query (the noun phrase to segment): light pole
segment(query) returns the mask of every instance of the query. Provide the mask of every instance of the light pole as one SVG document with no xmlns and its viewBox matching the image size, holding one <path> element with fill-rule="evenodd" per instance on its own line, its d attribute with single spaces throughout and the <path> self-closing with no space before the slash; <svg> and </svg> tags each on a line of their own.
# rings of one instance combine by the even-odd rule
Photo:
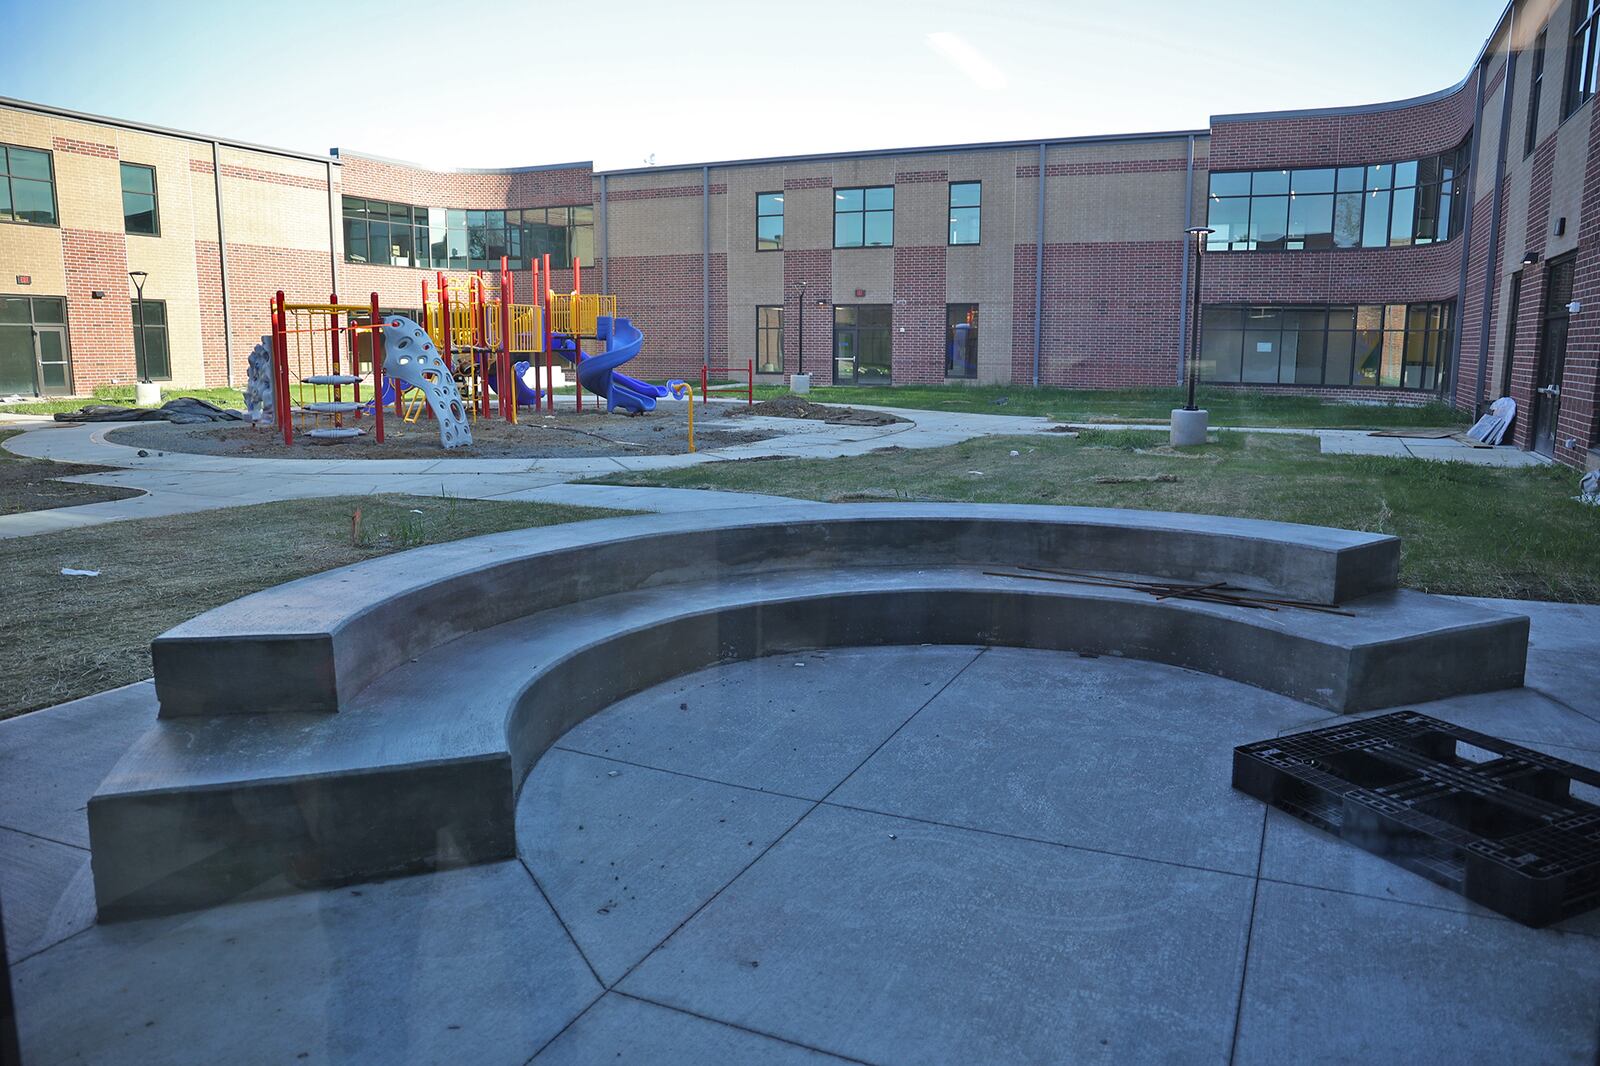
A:
<svg viewBox="0 0 1600 1066">
<path fill-rule="evenodd" d="M 1205 444 L 1208 426 L 1208 412 L 1197 409 L 1196 398 L 1201 332 L 1201 282 L 1203 257 L 1207 238 L 1214 230 L 1208 227 L 1197 226 L 1186 229 L 1186 235 L 1192 240 L 1194 255 L 1194 280 L 1190 309 L 1190 333 L 1185 358 L 1186 402 L 1182 409 L 1172 411 L 1171 442 L 1175 447 Z"/>
<path fill-rule="evenodd" d="M 135 405 L 141 407 L 160 406 L 161 398 L 159 386 L 151 382 L 149 374 L 142 289 L 148 275 L 146 271 L 130 271 L 129 276 L 136 288 L 135 313 L 135 354 L 136 362 Z"/>
<path fill-rule="evenodd" d="M 803 281 L 799 282 L 798 300 L 799 319 L 798 324 L 798 337 L 799 347 L 797 371 L 790 379 L 790 391 L 798 395 L 808 393 L 810 389 L 810 376 L 804 372 L 804 329 L 807 283 Z"/>
<path fill-rule="evenodd" d="M 144 340 L 144 318 L 142 298 L 142 288 L 148 275 L 146 271 L 130 271 L 129 275 L 136 288 L 136 316 L 137 324 L 135 340 L 136 378 L 139 383 L 149 383 L 149 379 Z"/>
</svg>

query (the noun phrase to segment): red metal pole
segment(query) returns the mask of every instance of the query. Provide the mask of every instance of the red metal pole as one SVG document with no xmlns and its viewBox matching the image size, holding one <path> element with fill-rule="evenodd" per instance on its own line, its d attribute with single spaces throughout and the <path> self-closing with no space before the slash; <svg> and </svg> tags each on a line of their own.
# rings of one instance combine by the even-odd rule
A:
<svg viewBox="0 0 1600 1066">
<path fill-rule="evenodd" d="M 552 319 L 553 302 L 551 298 L 553 294 L 549 252 L 542 256 L 544 283 L 543 293 L 544 307 L 544 343 L 546 355 L 548 411 L 555 411 L 553 378 L 554 358 L 552 350 Z"/>
<path fill-rule="evenodd" d="M 707 403 L 708 383 L 708 370 L 706 366 L 702 365 L 702 388 L 701 392 L 702 406 L 705 407 Z"/>
<path fill-rule="evenodd" d="M 335 375 L 339 374 L 341 365 L 339 348 L 341 339 L 341 330 L 339 324 L 339 316 L 337 312 L 331 312 L 329 325 L 330 333 L 329 337 L 330 349 L 329 354 L 330 372 Z M 332 399 L 336 402 L 342 401 L 342 389 L 336 384 L 331 387 Z M 342 415 L 334 413 L 334 426 L 344 426 Z M 329 304 L 338 305 L 338 300 L 336 292 L 330 292 Z"/>
<path fill-rule="evenodd" d="M 275 406 L 282 425 L 285 445 L 292 446 L 292 416 L 290 411 L 291 393 L 289 378 L 287 347 L 287 329 L 284 294 L 282 290 L 277 290 L 275 297 L 277 326 L 275 340 L 279 370 L 278 379 L 274 391 Z"/>
<path fill-rule="evenodd" d="M 503 256 L 501 260 L 500 321 L 501 346 L 500 351 L 501 369 L 499 374 L 500 390 L 500 403 L 502 418 L 515 424 L 518 403 L 516 384 L 512 372 L 510 329 L 511 323 L 510 307 L 514 294 L 514 282 L 509 270 L 508 256 Z"/>
<path fill-rule="evenodd" d="M 747 361 L 747 378 L 748 382 L 747 393 L 747 406 L 753 406 L 753 358 Z"/>
<path fill-rule="evenodd" d="M 369 346 L 373 366 L 375 393 L 374 405 L 375 421 L 375 434 L 377 443 L 382 444 L 384 440 L 384 404 L 382 399 L 383 387 L 384 344 L 378 294 L 374 291 L 371 295 L 371 331 Z M 398 389 L 396 395 L 396 404 L 399 408 Z"/>
<path fill-rule="evenodd" d="M 487 381 L 487 371 L 489 367 L 489 357 L 487 341 L 484 276 L 480 269 L 476 274 L 477 283 L 473 310 L 474 360 L 478 381 L 480 415 L 486 420 L 489 416 L 489 391 Z"/>
</svg>

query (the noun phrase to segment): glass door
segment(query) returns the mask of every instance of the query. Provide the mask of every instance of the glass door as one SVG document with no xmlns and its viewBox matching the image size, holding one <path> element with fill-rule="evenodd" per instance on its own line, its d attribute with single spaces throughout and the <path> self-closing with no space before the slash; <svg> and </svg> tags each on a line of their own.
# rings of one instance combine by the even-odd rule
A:
<svg viewBox="0 0 1600 1066">
<path fill-rule="evenodd" d="M 1532 409 L 1530 416 L 1533 450 L 1541 455 L 1554 456 L 1570 313 L 1567 305 L 1572 300 L 1575 256 L 1567 255 L 1549 264 L 1536 365 Z"/>
<path fill-rule="evenodd" d="M 35 338 L 39 371 L 43 395 L 47 396 L 70 395 L 70 376 L 68 372 L 67 345 L 65 328 L 61 326 L 42 325 L 35 327 Z"/>
<path fill-rule="evenodd" d="M 892 310 L 891 305 L 847 305 L 834 308 L 834 383 L 842 385 L 889 385 L 891 380 L 892 340 L 891 330 Z"/>
</svg>

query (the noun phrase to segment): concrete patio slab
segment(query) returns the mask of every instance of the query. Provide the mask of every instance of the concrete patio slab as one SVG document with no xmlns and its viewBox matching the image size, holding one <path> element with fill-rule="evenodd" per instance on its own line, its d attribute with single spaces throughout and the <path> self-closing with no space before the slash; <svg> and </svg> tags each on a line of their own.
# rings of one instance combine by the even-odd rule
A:
<svg viewBox="0 0 1600 1066">
<path fill-rule="evenodd" d="M 24 1060 L 31 1062 L 429 1062 L 524 1063 L 597 997 L 602 990 L 519 862 L 510 862 L 379 884 L 221 907 L 201 914 L 91 929 L 13 967 Z"/>
<path fill-rule="evenodd" d="M 517 836 L 519 853 L 602 981 L 612 985 L 813 807 L 810 802 L 689 778 L 565 750 L 552 750 L 539 762 L 523 788 L 518 807 Z M 657 727 L 673 723 L 669 709 L 657 706 Z"/>
<path fill-rule="evenodd" d="M 929 699 L 981 654 L 977 648 L 930 647 L 909 649 L 839 649 L 765 658 L 683 677 L 624 700 L 566 733 L 559 747 L 815 801 L 831 791 Z"/>
<path fill-rule="evenodd" d="M 1147 662 L 1095 659 L 1020 649 L 990 648 L 828 798 L 837 804 L 1238 874 L 1253 874 L 1259 856 L 1262 804 L 1230 788 L 1231 747 L 1328 719 L 1326 712 L 1288 698 L 1178 668 Z"/>
<path fill-rule="evenodd" d="M 747 1066 L 824 1066 L 850 1061 L 615 992 L 607 993 L 532 1061 L 539 1066 L 585 1066 L 605 1062 L 639 1063 L 654 1066 L 708 1066 L 712 1064 Z"/>
<path fill-rule="evenodd" d="M 1529 929 L 1505 920 L 1263 881 L 1257 899 L 1234 1063 L 1274 1064 L 1292 1061 L 1370 1062 L 1502 1063 L 1514 1059 L 1547 1063 L 1592 1064 L 1600 1012 L 1600 944 L 1591 938 Z"/>
<path fill-rule="evenodd" d="M 876 1062 L 1081 1061 L 1085 1059 L 1215 1061 L 1227 1058 L 1254 888 L 1249 878 L 1198 871 L 825 806 L 813 813 L 622 983 L 621 990 L 832 1052 Z"/>
<path fill-rule="evenodd" d="M 15 959 L 22 960 L 94 924 L 95 914 L 88 850 L 0 828 L 0 898 L 4 904 L 5 941 L 8 954 Z"/>
<path fill-rule="evenodd" d="M 127 749 L 156 721 L 158 707 L 153 682 L 144 681 L 0 722 L 0 826 L 85 849 L 89 843 L 86 810 L 88 799 Z"/>
</svg>

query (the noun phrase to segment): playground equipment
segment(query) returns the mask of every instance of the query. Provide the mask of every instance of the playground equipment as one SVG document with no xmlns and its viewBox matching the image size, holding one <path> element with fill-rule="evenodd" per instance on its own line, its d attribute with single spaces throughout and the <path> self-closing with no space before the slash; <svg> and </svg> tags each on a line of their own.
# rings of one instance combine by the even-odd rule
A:
<svg viewBox="0 0 1600 1066">
<path fill-rule="evenodd" d="M 685 382 L 678 380 L 670 383 L 670 390 L 674 399 L 687 400 L 687 416 L 688 420 L 687 441 L 687 449 L 690 454 L 697 452 L 694 438 L 694 420 L 693 393 L 692 386 Z"/>
<path fill-rule="evenodd" d="M 385 406 L 391 401 L 404 410 L 396 382 L 417 393 L 416 408 L 426 403 L 440 423 L 441 443 L 448 449 L 472 443 L 454 376 L 421 327 L 407 318 L 381 315 L 376 292 L 371 295 L 369 305 L 339 303 L 336 293 L 322 304 L 289 303 L 280 289 L 271 303 L 271 332 L 250 358 L 251 375 L 247 394 L 258 421 L 269 416 L 282 432 L 285 445 L 292 445 L 296 431 L 312 439 L 339 440 L 363 435 L 363 422 L 370 417 L 376 442 L 383 443 Z"/>
<path fill-rule="evenodd" d="M 422 283 L 423 318 L 426 330 L 462 386 L 466 408 L 472 418 L 489 416 L 493 407 L 506 421 L 516 422 L 518 407 L 536 405 L 553 387 L 553 368 L 546 357 L 544 389 L 539 382 L 538 354 L 547 350 L 543 308 L 537 304 L 515 303 L 514 280 L 507 257 L 502 257 L 498 277 L 479 271 L 465 277 L 449 277 L 438 271 L 431 295 L 427 280 Z M 502 402 L 500 383 L 509 380 L 514 383 L 509 402 Z M 534 267 L 535 292 L 537 288 L 538 263 Z"/>
</svg>

